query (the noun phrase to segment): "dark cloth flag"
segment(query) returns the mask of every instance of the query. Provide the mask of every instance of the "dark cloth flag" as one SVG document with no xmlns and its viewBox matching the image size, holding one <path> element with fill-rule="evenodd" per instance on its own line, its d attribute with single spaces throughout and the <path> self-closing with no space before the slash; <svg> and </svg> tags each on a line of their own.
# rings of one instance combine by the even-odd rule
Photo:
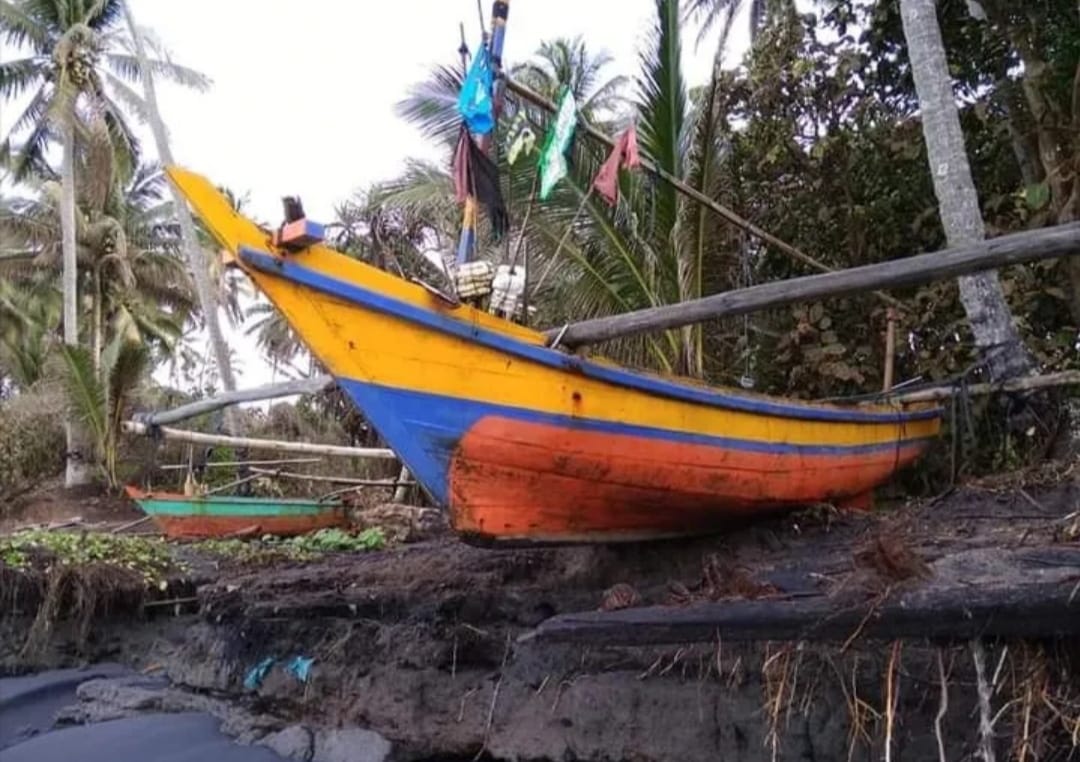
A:
<svg viewBox="0 0 1080 762">
<path fill-rule="evenodd" d="M 507 210 L 501 194 L 497 165 L 479 148 L 471 138 L 468 131 L 463 124 L 455 152 L 452 172 L 456 198 L 459 203 L 464 202 L 470 194 L 486 207 L 495 239 L 499 239 L 509 227 L 509 219 Z"/>
<path fill-rule="evenodd" d="M 620 167 L 632 168 L 640 166 L 640 157 L 638 151 L 635 126 L 632 122 L 619 138 L 612 152 L 601 167 L 593 181 L 593 187 L 607 200 L 608 204 L 613 206 L 617 203 L 619 171 Z"/>
</svg>

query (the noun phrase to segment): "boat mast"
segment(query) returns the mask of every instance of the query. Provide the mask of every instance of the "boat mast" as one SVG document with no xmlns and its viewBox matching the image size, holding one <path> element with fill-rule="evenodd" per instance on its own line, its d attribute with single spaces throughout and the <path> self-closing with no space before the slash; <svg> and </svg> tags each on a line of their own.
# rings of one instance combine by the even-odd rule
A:
<svg viewBox="0 0 1080 762">
<path fill-rule="evenodd" d="M 509 7 L 509 0 L 494 0 L 492 8 L 491 27 L 490 36 L 486 35 L 482 44 L 487 46 L 494 73 L 492 98 L 494 117 L 496 125 L 489 134 L 474 138 L 469 136 L 483 152 L 489 153 L 492 141 L 496 133 L 498 120 L 502 110 L 504 99 L 504 79 L 502 75 L 502 58 Z M 475 248 L 476 243 L 477 199 L 470 193 L 465 200 L 461 230 L 455 263 L 460 265 L 468 261 Z"/>
</svg>

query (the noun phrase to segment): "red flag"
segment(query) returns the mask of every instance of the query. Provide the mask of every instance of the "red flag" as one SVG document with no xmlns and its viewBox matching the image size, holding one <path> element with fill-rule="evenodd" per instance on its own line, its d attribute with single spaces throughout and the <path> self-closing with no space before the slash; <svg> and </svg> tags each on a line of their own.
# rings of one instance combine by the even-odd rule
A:
<svg viewBox="0 0 1080 762">
<path fill-rule="evenodd" d="M 640 158 L 638 152 L 635 127 L 632 122 L 619 138 L 612 152 L 601 167 L 593 181 L 593 187 L 613 206 L 617 203 L 618 195 L 618 174 L 620 167 L 632 168 L 640 165 Z"/>
</svg>

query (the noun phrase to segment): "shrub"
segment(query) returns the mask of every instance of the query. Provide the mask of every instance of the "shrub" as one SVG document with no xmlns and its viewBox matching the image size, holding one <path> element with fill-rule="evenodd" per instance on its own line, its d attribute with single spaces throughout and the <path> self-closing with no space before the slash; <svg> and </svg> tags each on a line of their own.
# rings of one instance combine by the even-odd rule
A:
<svg viewBox="0 0 1080 762">
<path fill-rule="evenodd" d="M 57 392 L 49 390 L 30 390 L 16 395 L 0 404 L 0 500 L 3 500 L 43 479 L 55 476 L 63 471 L 66 442 L 62 419 L 63 399 Z"/>
</svg>

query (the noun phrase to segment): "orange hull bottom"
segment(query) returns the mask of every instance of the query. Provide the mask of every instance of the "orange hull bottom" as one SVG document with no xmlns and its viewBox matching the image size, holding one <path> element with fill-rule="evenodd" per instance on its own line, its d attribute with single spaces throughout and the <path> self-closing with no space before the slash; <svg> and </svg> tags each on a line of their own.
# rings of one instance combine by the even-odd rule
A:
<svg viewBox="0 0 1080 762">
<path fill-rule="evenodd" d="M 241 516 L 233 517 L 211 516 L 153 516 L 154 521 L 166 536 L 173 538 L 206 538 L 252 534 L 270 534 L 280 536 L 290 536 L 303 534 L 325 528 L 344 527 L 347 523 L 342 515 L 323 514 L 314 516 L 269 516 L 261 517 Z"/>
<path fill-rule="evenodd" d="M 914 441 L 884 447 L 852 448 L 790 448 L 765 444 L 758 450 L 592 431 L 494 416 L 481 419 L 460 439 L 449 467 L 450 506 L 454 529 L 473 542 L 517 544 L 539 542 L 621 541 L 683 536 L 717 530 L 741 520 L 795 506 L 828 501 L 851 505 L 865 504 L 875 486 L 921 455 L 926 442 Z"/>
</svg>

